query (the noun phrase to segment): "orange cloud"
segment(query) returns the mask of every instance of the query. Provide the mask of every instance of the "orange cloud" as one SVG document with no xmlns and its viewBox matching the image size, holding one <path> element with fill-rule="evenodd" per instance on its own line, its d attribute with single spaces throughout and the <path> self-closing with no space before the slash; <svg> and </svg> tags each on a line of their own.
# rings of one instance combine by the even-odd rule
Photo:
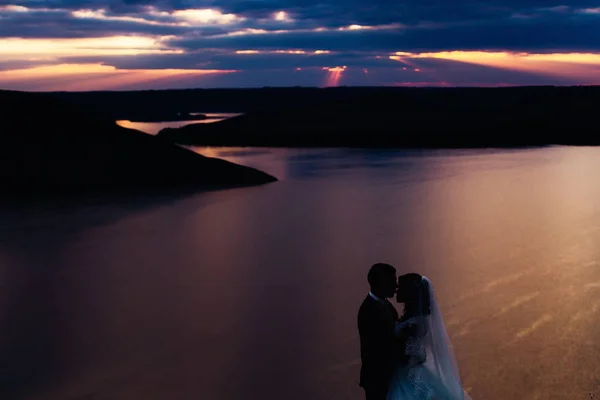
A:
<svg viewBox="0 0 600 400">
<path fill-rule="evenodd" d="M 352 24 L 348 26 L 336 28 L 331 28 L 321 27 L 309 29 L 297 29 L 291 30 L 287 29 L 271 30 L 248 28 L 227 33 L 226 34 L 213 36 L 214 37 L 239 36 L 248 35 L 277 34 L 292 33 L 290 32 L 299 33 L 330 32 L 333 31 L 349 31 L 372 30 L 376 31 L 379 30 L 390 30 L 404 28 L 404 25 L 400 24 L 376 25 L 372 26 Z"/>
<path fill-rule="evenodd" d="M 364 26 L 356 24 L 355 24 L 345 27 L 343 27 L 337 28 L 342 31 L 345 30 L 360 30 L 371 29 L 371 27 L 369 26 Z"/>
<path fill-rule="evenodd" d="M 600 62 L 600 54 L 590 53 L 550 53 L 546 54 L 472 51 L 446 51 L 444 52 L 418 53 L 397 52 L 390 56 L 390 59 L 412 65 L 410 60 L 421 59 L 435 59 L 448 60 L 491 67 L 508 70 L 526 72 L 555 77 L 567 77 L 589 81 L 599 82 Z"/>
<path fill-rule="evenodd" d="M 246 19 L 233 14 L 223 14 L 221 11 L 213 9 L 188 9 L 184 10 L 177 10 L 169 14 L 176 19 L 182 20 L 192 24 L 203 25 L 227 25 L 243 21 Z"/>
<path fill-rule="evenodd" d="M 72 11 L 71 14 L 74 18 L 83 19 L 105 20 L 110 21 L 117 21 L 132 22 L 142 24 L 158 26 L 182 26 L 186 24 L 175 22 L 159 21 L 155 21 L 147 19 L 141 17 L 121 16 L 112 16 L 106 15 L 106 10 L 102 9 L 93 10 L 91 9 L 85 9 L 81 10 Z"/>
<path fill-rule="evenodd" d="M 275 53 L 280 54 L 306 54 L 306 51 L 302 50 L 275 50 Z"/>
<path fill-rule="evenodd" d="M 264 29 L 260 29 L 248 28 L 246 29 L 229 32 L 221 36 L 235 36 L 254 35 L 258 35 L 270 33 L 280 33 L 289 32 L 284 30 L 278 31 L 268 31 Z M 219 37 L 220 36 L 215 36 L 215 37 Z"/>
<path fill-rule="evenodd" d="M 158 11 L 155 7 L 149 6 L 137 17 L 113 15 L 107 15 L 106 9 L 84 9 L 71 12 L 73 18 L 86 19 L 133 22 L 141 24 L 159 26 L 178 26 L 189 27 L 200 26 L 223 25 L 230 25 L 244 21 L 246 19 L 233 14 L 224 14 L 220 11 L 215 9 L 192 9 L 176 10 L 172 12 Z M 148 17 L 158 17 L 162 20 L 153 20 Z"/>
<path fill-rule="evenodd" d="M 7 12 L 28 12 L 31 10 L 27 7 L 15 5 L 6 5 L 4 6 L 0 6 L 0 11 Z"/>
<path fill-rule="evenodd" d="M 163 43 L 168 37 L 128 36 L 114 36 L 112 37 L 86 38 L 31 39 L 17 38 L 10 38 L 0 39 L 0 58 L 7 60 L 18 60 L 36 58 L 47 58 L 51 59 L 63 57 L 83 56 L 161 54 L 181 54 L 182 50 L 167 48 Z"/>
<path fill-rule="evenodd" d="M 367 25 L 362 25 L 354 24 L 347 26 L 337 28 L 338 31 L 349 31 L 372 30 L 385 30 L 400 29 L 406 27 L 402 24 L 395 23 L 397 24 L 375 25 L 371 26 Z"/>
<path fill-rule="evenodd" d="M 273 14 L 273 19 L 277 21 L 284 22 L 292 22 L 293 20 L 286 11 L 280 11 Z"/>
<path fill-rule="evenodd" d="M 153 83 L 175 81 L 180 78 L 190 78 L 237 72 L 233 70 L 206 70 L 196 69 L 192 70 L 182 69 L 139 69 L 125 70 L 102 64 L 62 64 L 12 70 L 0 71 L 0 85 L 6 88 L 43 91 L 62 90 L 80 91 L 91 90 L 108 90 L 143 84 L 151 85 Z"/>
<path fill-rule="evenodd" d="M 311 51 L 296 49 L 287 49 L 285 50 L 239 50 L 235 51 L 235 54 L 243 55 L 254 54 L 282 54 L 303 55 L 317 55 L 330 54 L 331 52 L 327 50 L 321 50 Z"/>
<path fill-rule="evenodd" d="M 327 71 L 330 72 L 342 72 L 348 68 L 345 66 L 341 67 L 337 66 L 338 67 L 323 67 L 322 69 Z"/>
<path fill-rule="evenodd" d="M 84 19 L 114 21 L 122 21 L 148 25 L 161 26 L 182 26 L 186 27 L 218 25 L 228 25 L 241 22 L 246 19 L 235 14 L 225 14 L 216 9 L 190 9 L 176 10 L 171 12 L 161 11 L 152 6 L 147 6 L 137 16 L 119 15 L 112 15 L 108 14 L 106 9 L 102 8 L 96 9 L 81 9 L 70 12 L 71 16 L 78 19 Z M 16 5 L 8 5 L 4 6 L 0 6 L 0 12 L 18 13 L 41 12 L 68 12 L 68 10 L 63 9 L 33 8 Z M 156 17 L 160 18 L 158 21 L 151 18 Z"/>
<path fill-rule="evenodd" d="M 600 7 L 596 7 L 598 8 L 588 8 L 580 10 L 579 11 L 580 13 L 589 14 L 600 14 Z"/>
<path fill-rule="evenodd" d="M 37 12 L 35 13 L 46 12 L 50 13 L 53 12 L 65 12 L 65 9 L 55 8 L 33 8 L 17 5 L 5 5 L 0 7 L 0 12 L 11 13 L 24 13 Z"/>
</svg>

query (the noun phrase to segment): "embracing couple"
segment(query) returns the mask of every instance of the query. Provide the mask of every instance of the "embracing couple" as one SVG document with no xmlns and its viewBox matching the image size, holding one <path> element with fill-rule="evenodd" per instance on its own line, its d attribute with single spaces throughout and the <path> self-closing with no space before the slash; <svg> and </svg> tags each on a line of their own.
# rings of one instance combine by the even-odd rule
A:
<svg viewBox="0 0 600 400">
<path fill-rule="evenodd" d="M 397 278 L 395 268 L 387 264 L 375 264 L 368 273 L 370 291 L 360 308 L 358 316 L 358 325 L 360 337 L 362 365 L 359 385 L 365 390 L 366 400 L 469 400 L 470 398 L 463 389 L 453 351 L 436 301 L 431 282 L 426 278 L 414 273 L 403 275 Z M 395 308 L 387 299 L 395 297 L 398 303 L 404 303 L 404 313 L 400 318 Z"/>
</svg>

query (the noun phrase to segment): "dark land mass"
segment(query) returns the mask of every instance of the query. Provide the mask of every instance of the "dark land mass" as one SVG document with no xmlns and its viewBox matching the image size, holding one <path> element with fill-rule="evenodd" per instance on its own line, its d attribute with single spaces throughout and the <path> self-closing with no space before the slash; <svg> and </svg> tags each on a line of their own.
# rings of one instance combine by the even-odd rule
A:
<svg viewBox="0 0 600 400">
<path fill-rule="evenodd" d="M 197 114 L 193 115 L 188 113 L 170 113 L 168 114 L 164 113 L 158 112 L 151 115 L 142 116 L 134 117 L 129 121 L 134 122 L 160 122 L 183 121 L 187 121 L 194 120 L 192 121 L 205 120 L 209 118 L 205 115 L 201 114 Z"/>
<path fill-rule="evenodd" d="M 72 103 L 61 101 L 46 94 L 0 91 L 0 183 L 3 195 L 0 199 L 49 197 L 80 194 L 137 193 L 144 191 L 159 193 L 172 189 L 188 189 L 215 188 L 261 184 L 274 181 L 273 177 L 254 169 L 241 166 L 223 160 L 204 157 L 173 144 L 138 131 L 118 127 L 115 122 L 89 112 L 81 111 Z"/>
<path fill-rule="evenodd" d="M 600 101 L 600 87 L 526 87 L 504 88 L 322 88 L 208 89 L 125 92 L 57 93 L 51 95 L 71 100 L 109 115 L 130 119 L 127 114 L 149 113 L 162 109 L 166 112 L 191 112 L 196 111 L 242 112 L 246 115 L 215 123 L 191 125 L 177 129 L 165 129 L 159 135 L 166 140 L 183 144 L 226 146 L 278 146 L 291 147 L 330 146 L 353 147 L 417 147 L 432 148 L 540 146 L 556 144 L 573 145 L 596 145 L 600 143 L 600 134 L 596 119 L 597 105 Z"/>
<path fill-rule="evenodd" d="M 353 147 L 446 148 L 508 147 L 555 145 L 596 145 L 600 143 L 600 131 L 597 125 L 595 104 L 600 103 L 600 90 L 596 88 L 530 88 L 470 90 L 464 89 L 415 90 L 376 94 L 348 92 L 348 97 L 334 101 L 315 98 L 301 106 L 254 111 L 238 117 L 208 125 L 190 125 L 177 129 L 166 128 L 158 136 L 177 143 L 214 146 Z"/>
</svg>

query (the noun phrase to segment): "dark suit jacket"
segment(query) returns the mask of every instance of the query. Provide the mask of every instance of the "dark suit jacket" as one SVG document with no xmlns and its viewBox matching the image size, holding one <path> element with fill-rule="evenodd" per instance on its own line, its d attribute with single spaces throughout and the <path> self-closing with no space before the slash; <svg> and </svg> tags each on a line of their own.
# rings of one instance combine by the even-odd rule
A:
<svg viewBox="0 0 600 400">
<path fill-rule="evenodd" d="M 398 318 L 398 313 L 392 304 L 386 301 L 385 305 L 368 295 L 360 307 L 358 315 L 358 325 L 360 340 L 362 365 L 360 375 L 360 386 L 366 389 L 378 389 L 386 391 L 395 368 L 401 363 L 404 357 L 403 339 L 394 336 L 394 325 Z"/>
</svg>

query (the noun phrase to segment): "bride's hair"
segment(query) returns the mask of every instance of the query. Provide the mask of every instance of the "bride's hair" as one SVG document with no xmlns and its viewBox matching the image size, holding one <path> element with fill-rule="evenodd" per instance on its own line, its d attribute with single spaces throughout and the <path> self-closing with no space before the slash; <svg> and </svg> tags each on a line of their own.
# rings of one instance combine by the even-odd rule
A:
<svg viewBox="0 0 600 400">
<path fill-rule="evenodd" d="M 400 276 L 398 279 L 398 291 L 399 293 L 403 292 L 402 298 L 405 303 L 415 305 L 420 305 L 419 313 L 424 316 L 427 316 L 431 314 L 430 294 L 430 288 L 427 280 L 417 273 L 410 273 Z"/>
<path fill-rule="evenodd" d="M 431 314 L 431 289 L 429 284 L 426 279 L 421 279 L 420 284 L 420 300 L 422 307 L 422 312 L 425 317 Z"/>
</svg>

